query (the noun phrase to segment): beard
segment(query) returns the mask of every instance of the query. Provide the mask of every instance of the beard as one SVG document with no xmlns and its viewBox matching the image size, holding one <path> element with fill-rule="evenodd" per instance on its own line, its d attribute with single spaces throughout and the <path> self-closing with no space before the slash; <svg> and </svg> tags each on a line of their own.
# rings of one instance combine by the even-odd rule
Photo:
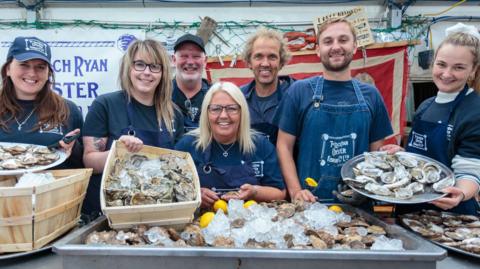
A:
<svg viewBox="0 0 480 269">
<path fill-rule="evenodd" d="M 188 82 L 195 82 L 201 80 L 202 78 L 203 69 L 202 68 L 198 68 L 198 72 L 192 73 L 194 74 L 185 72 L 184 71 L 180 69 L 176 70 L 176 72 L 175 76 L 179 78 L 183 81 Z"/>
<path fill-rule="evenodd" d="M 349 66 L 353 58 L 353 52 L 344 52 L 344 58 L 342 62 L 337 64 L 333 64 L 330 62 L 329 55 L 324 56 L 326 57 L 321 57 L 321 60 L 324 67 L 327 71 L 334 72 L 340 72 L 346 70 Z"/>
</svg>

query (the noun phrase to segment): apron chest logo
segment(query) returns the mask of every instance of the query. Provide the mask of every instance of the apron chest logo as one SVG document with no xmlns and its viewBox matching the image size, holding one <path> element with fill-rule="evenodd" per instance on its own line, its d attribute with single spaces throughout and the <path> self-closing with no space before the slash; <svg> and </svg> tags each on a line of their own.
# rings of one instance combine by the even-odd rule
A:
<svg viewBox="0 0 480 269">
<path fill-rule="evenodd" d="M 50 127 L 51 126 L 47 123 L 41 126 L 39 130 L 39 133 L 46 133 L 57 134 L 63 136 L 63 132 L 62 127 L 58 125 L 53 127 L 54 128 L 49 129 Z"/>
<path fill-rule="evenodd" d="M 256 177 L 263 177 L 264 175 L 264 161 L 256 161 L 251 163 L 251 166 L 253 169 Z"/>
<path fill-rule="evenodd" d="M 336 137 L 325 134 L 321 134 L 322 148 L 321 157 L 319 161 L 321 166 L 327 166 L 325 165 L 334 166 L 340 166 L 353 157 L 357 135 L 356 133 L 351 133 L 351 134 L 343 136 Z"/>
<path fill-rule="evenodd" d="M 451 134 L 453 129 L 453 125 L 452 124 L 448 124 L 446 132 L 446 136 L 448 141 L 451 141 Z"/>
<path fill-rule="evenodd" d="M 414 131 L 412 131 L 411 140 L 409 141 L 408 146 L 415 148 L 420 150 L 427 151 L 427 135 L 418 133 Z"/>
</svg>

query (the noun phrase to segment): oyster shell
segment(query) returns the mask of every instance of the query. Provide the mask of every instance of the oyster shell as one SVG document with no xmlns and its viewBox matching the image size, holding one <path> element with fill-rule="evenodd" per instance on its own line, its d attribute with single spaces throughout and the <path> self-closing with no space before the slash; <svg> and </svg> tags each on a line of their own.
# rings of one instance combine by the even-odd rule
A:
<svg viewBox="0 0 480 269">
<path fill-rule="evenodd" d="M 367 152 L 363 154 L 363 161 L 357 162 L 353 168 L 354 177 L 344 177 L 344 182 L 356 189 L 365 190 L 370 193 L 382 196 L 389 196 L 401 200 L 407 200 L 421 193 L 441 192 L 442 187 L 454 184 L 450 181 L 445 179 L 450 176 L 445 177 L 446 172 L 435 162 L 428 162 L 414 154 L 406 152 L 400 152 L 390 155 L 385 152 Z M 428 195 L 421 198 L 429 199 Z"/>
<path fill-rule="evenodd" d="M 191 201 L 196 199 L 196 191 L 193 179 L 193 174 L 189 167 L 187 162 L 183 159 L 171 154 L 162 155 L 157 158 L 150 158 L 144 155 L 138 154 L 128 154 L 123 157 L 115 159 L 113 167 L 106 179 L 104 192 L 105 192 L 107 206 L 119 206 L 121 203 L 117 200 L 121 200 L 123 205 L 141 205 L 165 203 Z"/>
<path fill-rule="evenodd" d="M 468 226 L 477 221 L 478 217 L 466 215 L 457 215 L 445 212 L 441 212 L 430 210 L 424 210 L 421 212 L 411 213 L 400 216 L 403 223 L 411 229 L 425 237 L 444 245 L 451 247 L 457 248 L 474 253 L 477 249 L 473 245 L 480 246 L 480 229 L 468 227 Z"/>
<path fill-rule="evenodd" d="M 442 192 L 440 191 L 444 189 L 444 188 L 452 186 L 455 184 L 455 179 L 452 177 L 447 177 L 433 184 L 433 189 L 438 192 Z"/>
</svg>

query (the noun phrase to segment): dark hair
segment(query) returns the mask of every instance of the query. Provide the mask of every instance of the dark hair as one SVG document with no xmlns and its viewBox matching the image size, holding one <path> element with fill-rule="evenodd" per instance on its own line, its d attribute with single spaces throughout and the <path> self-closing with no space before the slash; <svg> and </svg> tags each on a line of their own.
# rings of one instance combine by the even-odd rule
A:
<svg viewBox="0 0 480 269">
<path fill-rule="evenodd" d="M 54 83 L 54 74 L 50 65 L 48 65 L 49 71 L 49 79 L 37 95 L 34 102 L 37 109 L 35 113 L 38 119 L 38 123 L 33 127 L 33 131 L 39 129 L 42 125 L 47 124 L 49 129 L 53 128 L 61 124 L 66 124 L 70 112 L 64 99 L 51 90 L 51 88 Z M 2 85 L 0 91 L 0 128 L 6 131 L 9 131 L 8 124 L 11 121 L 22 112 L 22 108 L 16 98 L 15 86 L 10 76 L 7 76 L 7 70 L 14 59 L 9 59 L 1 68 Z"/>
</svg>

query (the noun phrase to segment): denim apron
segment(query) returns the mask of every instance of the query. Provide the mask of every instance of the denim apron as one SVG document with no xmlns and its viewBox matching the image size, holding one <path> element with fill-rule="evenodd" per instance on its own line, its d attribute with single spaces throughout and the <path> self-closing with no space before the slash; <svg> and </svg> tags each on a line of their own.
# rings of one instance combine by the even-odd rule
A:
<svg viewBox="0 0 480 269">
<path fill-rule="evenodd" d="M 127 101 L 127 111 L 128 127 L 121 130 L 121 135 L 131 135 L 137 137 L 142 140 L 143 144 L 146 145 L 171 149 L 174 147 L 173 138 L 165 127 L 165 126 L 158 131 L 153 131 L 137 128 L 132 125 L 133 113 L 134 108 L 132 103 Z M 82 212 L 88 214 L 97 214 L 101 211 L 99 194 L 102 174 L 92 175 L 92 176 L 88 186 L 86 199 L 84 201 Z M 112 137 L 109 137 L 107 143 L 107 150 L 109 150 L 114 140 Z"/>
<path fill-rule="evenodd" d="M 445 119 L 438 122 L 429 122 L 422 119 L 423 114 L 431 106 L 435 99 L 431 99 L 424 109 L 420 110 L 416 115 L 413 122 L 412 130 L 409 136 L 406 151 L 423 155 L 434 159 L 449 167 L 451 166 L 451 160 L 448 156 L 447 151 L 449 141 L 447 137 L 448 127 L 449 121 L 455 109 L 461 102 L 465 96 L 469 87 L 465 87 L 450 105 L 449 114 Z M 462 214 L 477 215 L 479 207 L 474 197 L 466 201 L 462 201 L 458 206 L 446 211 Z M 439 210 L 439 208 L 427 203 L 411 205 L 396 205 L 396 214 L 402 214 L 410 212 L 418 211 L 422 209 L 434 209 Z"/>
<path fill-rule="evenodd" d="M 212 144 L 210 144 L 204 152 L 203 158 L 197 165 L 197 169 L 202 187 L 206 188 L 225 189 L 237 189 L 244 184 L 259 185 L 260 183 L 251 164 L 253 159 L 249 153 L 238 165 L 228 165 L 219 167 L 212 163 L 211 158 Z"/>
<path fill-rule="evenodd" d="M 317 77 L 317 79 L 310 80 L 310 86 L 314 92 L 311 105 L 307 110 L 304 118 L 303 125 L 298 144 L 299 148 L 299 154 L 296 165 L 297 165 L 300 183 L 303 189 L 308 189 L 316 196 L 320 202 L 339 202 L 332 193 L 341 182 L 340 170 L 344 163 L 355 156 L 369 150 L 369 133 L 371 118 L 371 114 L 359 87 L 358 81 L 352 80 L 354 90 L 358 103 L 349 105 L 340 105 L 324 104 L 324 97 L 323 93 L 324 77 Z M 318 186 L 314 188 L 307 186 L 304 180 L 308 177 L 314 178 L 318 182 Z M 340 91 L 343 89 L 336 89 Z"/>
</svg>

